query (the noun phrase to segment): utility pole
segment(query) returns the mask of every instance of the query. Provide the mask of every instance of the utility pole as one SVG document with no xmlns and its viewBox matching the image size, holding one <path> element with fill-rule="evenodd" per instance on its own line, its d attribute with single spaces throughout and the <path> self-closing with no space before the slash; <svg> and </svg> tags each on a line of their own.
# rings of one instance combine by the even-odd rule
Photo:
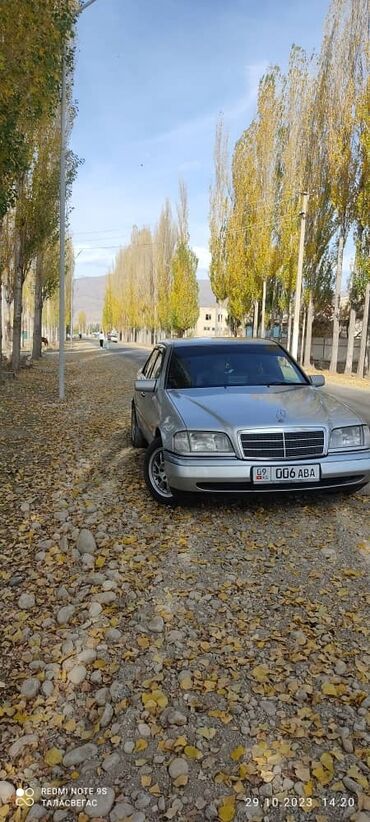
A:
<svg viewBox="0 0 370 822">
<path fill-rule="evenodd" d="M 67 78 L 66 43 L 64 44 L 62 58 L 61 108 L 61 116 L 60 165 L 60 221 L 59 232 L 60 242 L 59 265 L 59 353 L 58 371 L 59 391 L 59 400 L 63 401 L 65 397 L 65 308 L 65 245 L 66 211 L 66 146 L 67 142 L 66 125 L 66 118 L 67 100 L 66 96 Z M 87 7 L 96 1 L 94 0 L 86 0 L 86 2 L 80 3 L 75 15 L 76 19 Z"/>
<path fill-rule="evenodd" d="M 293 328 L 291 351 L 292 356 L 297 360 L 299 335 L 299 327 L 301 300 L 303 270 L 305 229 L 308 198 L 308 192 L 302 192 L 302 209 L 300 213 L 301 222 L 300 231 L 298 262 L 294 309 Z"/>
<path fill-rule="evenodd" d="M 59 360 L 58 364 L 59 380 L 59 399 L 64 400 L 65 346 L 65 241 L 65 221 L 66 169 L 66 60 L 66 45 L 63 46 L 62 67 L 61 110 L 61 139 L 60 162 L 60 230 L 59 234 L 60 240 L 59 269 Z"/>
</svg>

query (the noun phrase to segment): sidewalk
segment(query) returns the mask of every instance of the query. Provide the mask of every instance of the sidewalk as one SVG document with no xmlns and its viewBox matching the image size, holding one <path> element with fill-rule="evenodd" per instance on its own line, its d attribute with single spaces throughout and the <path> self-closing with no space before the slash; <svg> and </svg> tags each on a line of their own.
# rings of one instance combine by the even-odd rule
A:
<svg viewBox="0 0 370 822">
<path fill-rule="evenodd" d="M 275 499 L 238 501 L 215 497 L 171 510 L 160 508 L 146 493 L 142 473 L 143 453 L 130 447 L 130 402 L 137 365 L 86 346 L 70 354 L 66 366 L 66 401 L 60 405 L 57 399 L 57 357 L 49 355 L 3 390 L 0 411 L 0 579 L 2 584 L 1 703 L 0 791 L 27 784 L 34 788 L 36 804 L 29 819 L 117 822 L 123 819 L 138 822 L 266 819 L 279 822 L 289 819 L 284 800 L 301 798 L 303 807 L 292 803 L 294 822 L 318 819 L 361 822 L 369 809 L 367 751 L 370 739 L 367 726 L 368 592 L 370 501 L 369 496 Z M 96 807 L 70 811 L 42 806 L 51 785 L 90 791 Z M 325 796 L 354 798 L 355 808 L 324 807 Z M 7 817 L 19 821 L 10 798 Z M 277 808 L 268 804 L 276 796 Z"/>
</svg>

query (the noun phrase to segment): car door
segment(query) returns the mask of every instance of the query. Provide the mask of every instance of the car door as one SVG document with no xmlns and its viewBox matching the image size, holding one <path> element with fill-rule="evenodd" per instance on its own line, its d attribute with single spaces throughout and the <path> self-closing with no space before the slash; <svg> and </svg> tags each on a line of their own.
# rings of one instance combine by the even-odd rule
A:
<svg viewBox="0 0 370 822">
<path fill-rule="evenodd" d="M 158 386 L 164 360 L 164 350 L 162 346 L 158 350 L 158 355 L 152 364 L 147 379 L 156 380 L 156 388 L 154 392 L 146 394 L 143 401 L 148 442 L 151 441 L 155 436 L 156 429 L 160 426 L 161 416 L 161 411 L 159 398 L 160 394 Z"/>
<path fill-rule="evenodd" d="M 148 441 L 152 441 L 158 422 L 158 403 L 156 393 L 147 393 L 135 391 L 135 405 L 138 424 L 144 436 Z M 162 347 L 155 347 L 137 378 L 152 379 L 158 379 L 162 367 L 164 352 Z"/>
</svg>

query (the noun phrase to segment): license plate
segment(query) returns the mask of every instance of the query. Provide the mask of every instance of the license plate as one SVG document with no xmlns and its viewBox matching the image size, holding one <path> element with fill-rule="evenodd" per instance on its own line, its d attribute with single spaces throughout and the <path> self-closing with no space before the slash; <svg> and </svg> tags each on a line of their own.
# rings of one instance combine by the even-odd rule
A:
<svg viewBox="0 0 370 822">
<path fill-rule="evenodd" d="M 320 465 L 285 465 L 280 467 L 274 466 L 260 466 L 252 468 L 252 476 L 254 484 L 269 484 L 288 483 L 311 482 L 316 482 L 320 480 Z"/>
</svg>

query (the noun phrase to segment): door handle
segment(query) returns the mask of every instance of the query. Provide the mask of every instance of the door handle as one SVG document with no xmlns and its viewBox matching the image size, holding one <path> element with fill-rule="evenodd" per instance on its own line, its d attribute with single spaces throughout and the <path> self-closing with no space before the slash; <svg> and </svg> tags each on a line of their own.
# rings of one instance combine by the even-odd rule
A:
<svg viewBox="0 0 370 822">
<path fill-rule="evenodd" d="M 146 397 L 146 393 L 144 392 L 140 392 L 140 396 L 143 398 L 144 398 Z"/>
</svg>

